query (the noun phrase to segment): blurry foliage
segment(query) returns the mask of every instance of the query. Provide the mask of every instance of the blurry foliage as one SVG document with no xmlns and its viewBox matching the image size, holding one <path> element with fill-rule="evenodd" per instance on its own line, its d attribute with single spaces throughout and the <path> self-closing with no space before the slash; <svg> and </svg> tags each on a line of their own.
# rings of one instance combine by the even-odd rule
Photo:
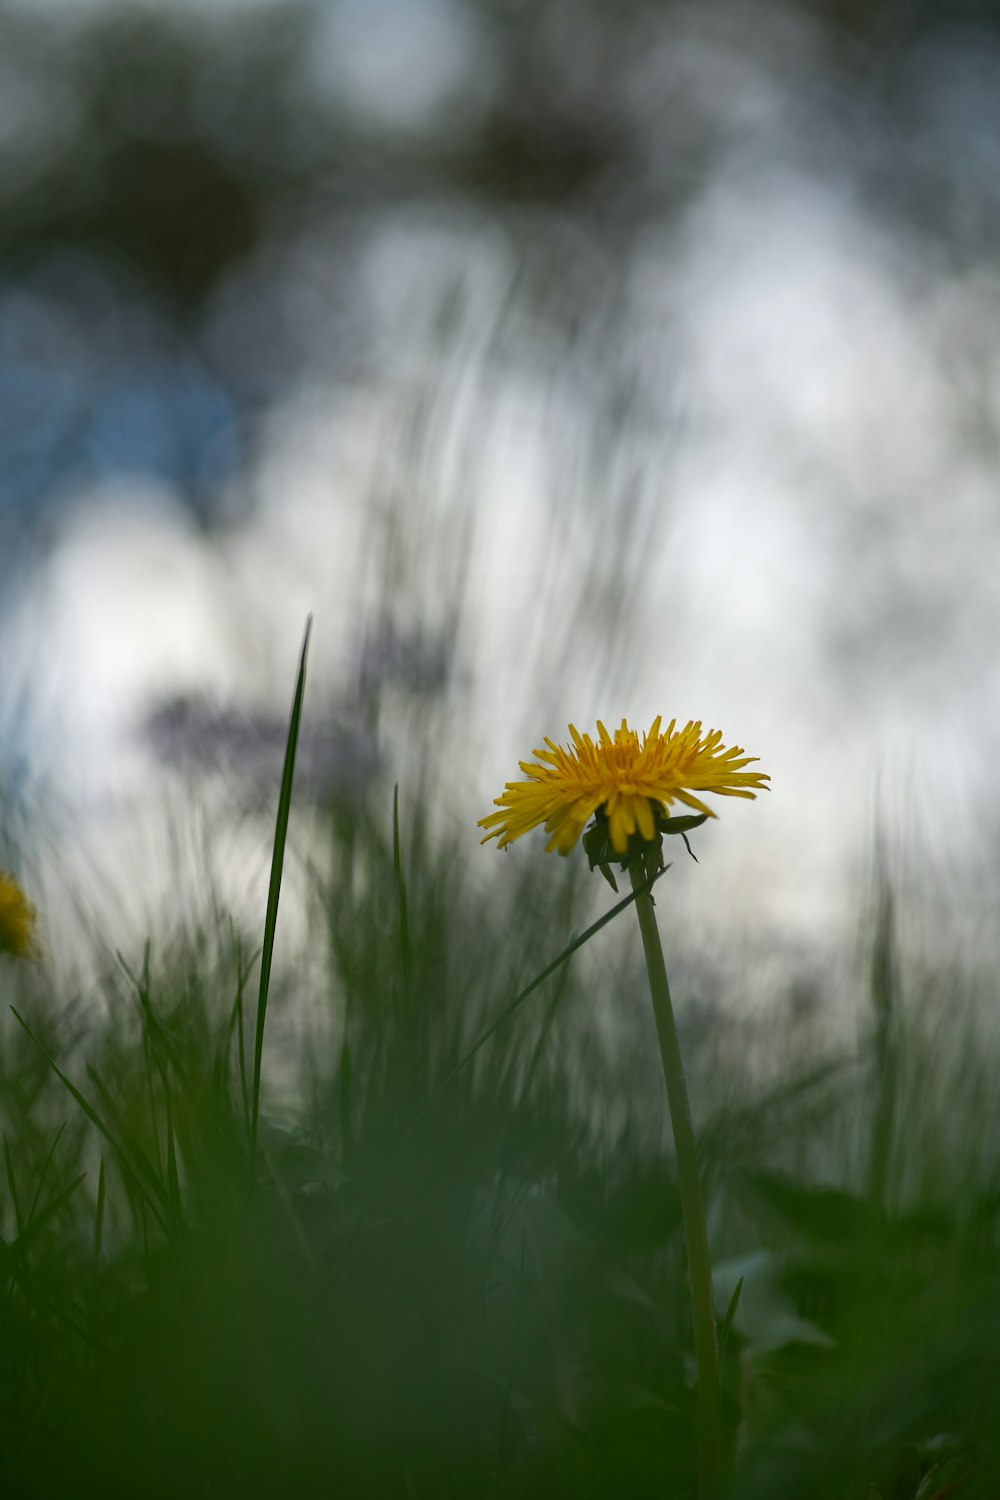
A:
<svg viewBox="0 0 1000 1500">
<path fill-rule="evenodd" d="M 582 1497 L 693 1495 L 690 1334 L 678 1196 L 669 1160 L 647 1128 L 657 1100 L 580 1040 L 587 983 L 573 965 L 548 982 L 467 1068 L 445 1081 L 478 1033 L 568 929 L 564 882 L 530 876 L 511 912 L 483 899 L 452 851 L 432 852 L 422 816 L 404 810 L 398 859 L 382 821 L 335 810 L 333 876 L 316 899 L 328 939 L 328 1003 L 341 1017 L 305 1028 L 299 1086 L 265 1105 L 256 1189 L 249 1187 L 247 1090 L 254 981 L 249 942 L 223 932 L 108 974 L 103 1023 L 22 974 L 19 1013 L 104 1126 L 99 1135 L 19 1027 L 6 1029 L 0 1089 L 4 1146 L 0 1256 L 0 1472 L 6 1493 L 21 1495 L 321 1494 Z M 905 1085 L 920 1044 L 898 983 L 873 1001 L 893 1007 L 895 1090 L 882 1202 L 872 1196 L 869 1141 L 884 1149 L 881 1024 L 852 1067 L 828 1065 L 762 1092 L 736 1070 L 716 1082 L 729 1107 L 704 1123 L 720 1313 L 738 1281 L 743 1285 L 722 1374 L 734 1474 L 723 1493 L 772 1500 L 926 1500 L 949 1492 L 987 1500 L 1000 1484 L 996 1351 L 1000 1325 L 996 1156 L 980 1161 L 983 1132 L 996 1144 L 995 1092 L 958 1098 L 946 1064 L 916 1098 Z M 923 1132 L 944 1117 L 952 1125 L 948 1161 L 914 1193 L 900 1189 L 922 1154 Z M 877 920 L 876 992 L 894 939 Z M 826 1184 L 795 1166 L 820 1148 Z M 600 1101 L 626 1100 L 615 1129 Z M 279 1004 L 304 1006 L 293 985 Z"/>
</svg>

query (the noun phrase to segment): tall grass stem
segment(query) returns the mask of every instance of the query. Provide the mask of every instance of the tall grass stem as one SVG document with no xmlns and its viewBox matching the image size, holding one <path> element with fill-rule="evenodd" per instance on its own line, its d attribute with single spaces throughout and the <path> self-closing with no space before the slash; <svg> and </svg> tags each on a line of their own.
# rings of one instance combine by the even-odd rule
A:
<svg viewBox="0 0 1000 1500">
<path fill-rule="evenodd" d="M 653 904 L 642 860 L 637 858 L 629 867 L 648 974 L 677 1161 L 688 1260 L 696 1363 L 696 1424 L 699 1494 L 708 1494 L 720 1474 L 720 1452 L 717 1343 L 712 1278 L 704 1202 L 690 1105 L 664 959 Z"/>
</svg>

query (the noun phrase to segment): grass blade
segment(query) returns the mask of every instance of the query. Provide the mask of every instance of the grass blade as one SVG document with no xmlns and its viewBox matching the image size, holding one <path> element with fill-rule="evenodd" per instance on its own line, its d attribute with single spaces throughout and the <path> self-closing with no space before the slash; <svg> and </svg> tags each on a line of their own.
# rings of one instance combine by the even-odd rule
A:
<svg viewBox="0 0 1000 1500">
<path fill-rule="evenodd" d="M 409 1020 L 412 1004 L 412 957 L 408 917 L 407 893 L 401 857 L 399 817 L 399 783 L 394 786 L 393 803 L 393 860 L 398 909 L 400 954 L 403 985 L 403 1006 L 405 1019 Z"/>
<path fill-rule="evenodd" d="M 446 1075 L 433 1091 L 428 1102 L 412 1122 L 410 1129 L 415 1127 L 440 1095 L 474 1058 L 480 1050 L 542 983 L 564 964 L 577 951 L 634 902 L 637 896 L 652 889 L 657 880 L 669 869 L 669 865 L 654 871 L 636 890 L 624 898 L 570 943 L 505 1007 L 460 1060 Z"/>
<path fill-rule="evenodd" d="M 37 1207 L 57 1146 L 65 1128 L 65 1121 L 59 1126 L 48 1152 L 37 1183 L 28 1216 L 29 1225 L 34 1218 Z"/>
<path fill-rule="evenodd" d="M 237 977 L 236 993 L 227 1031 L 227 1045 L 231 1046 L 233 1033 L 236 1038 L 240 1094 L 246 1139 L 250 1139 L 250 1094 L 247 1075 L 244 1016 L 244 992 L 254 965 L 260 956 L 259 948 L 251 957 L 245 967 L 242 962 L 242 945 L 234 929 L 234 941 Z"/>
<path fill-rule="evenodd" d="M 353 1146 L 352 1125 L 352 1068 L 350 1047 L 345 1039 L 341 1050 L 339 1104 L 342 1147 L 342 1158 L 345 1172 L 350 1173 L 352 1165 Z"/>
<path fill-rule="evenodd" d="M 259 992 L 256 1022 L 250 1133 L 250 1179 L 255 1178 L 259 1111 L 260 1080 L 264 1032 L 286 840 L 289 820 L 295 760 L 304 694 L 307 659 L 312 620 L 311 616 L 307 619 L 290 719 L 279 795 L 261 959 Z"/>
<path fill-rule="evenodd" d="M 11 1006 L 11 1011 L 32 1042 L 38 1049 L 60 1081 L 68 1091 L 86 1116 L 114 1150 L 123 1169 L 128 1175 L 138 1190 L 142 1204 L 148 1202 L 162 1228 L 167 1232 L 167 1225 L 159 1209 L 142 1180 L 143 1170 L 148 1175 L 152 1172 L 146 1160 L 137 1168 L 124 1144 L 117 1139 L 110 1128 L 80 1091 L 60 1068 L 48 1051 L 32 1031 L 15 1007 Z M 157 1186 L 153 1176 L 153 1187 Z"/>
<path fill-rule="evenodd" d="M 745 1278 L 741 1276 L 738 1280 L 731 1297 L 722 1323 L 718 1342 L 719 1348 L 718 1357 L 720 1384 L 721 1390 L 721 1378 L 723 1359 L 732 1327 L 736 1316 Z"/>
<path fill-rule="evenodd" d="M 15 1215 L 15 1222 L 18 1236 L 23 1235 L 24 1227 L 20 1206 L 12 1160 L 7 1134 L 3 1133 L 3 1147 L 7 1180 Z"/>
<path fill-rule="evenodd" d="M 106 1194 L 105 1162 L 102 1154 L 100 1162 L 93 1240 L 93 1252 L 95 1271 L 99 1264 L 103 1241 Z"/>
<path fill-rule="evenodd" d="M 144 1148 L 134 1131 L 130 1132 L 129 1125 L 111 1091 L 95 1066 L 87 1065 L 87 1074 L 98 1093 L 107 1121 L 112 1129 L 117 1132 L 117 1139 L 121 1146 L 127 1146 L 133 1170 L 144 1175 L 152 1192 L 145 1192 L 152 1205 L 154 1195 L 163 1209 L 168 1208 L 168 1195 L 163 1179 L 162 1163 L 154 1162 Z M 161 1222 L 166 1229 L 166 1222 L 161 1218 Z"/>
<path fill-rule="evenodd" d="M 65 1188 L 60 1191 L 38 1212 L 11 1246 L 10 1250 L 23 1256 L 30 1245 L 52 1218 L 56 1215 L 85 1179 L 87 1175 L 85 1171 L 78 1174 Z"/>
</svg>

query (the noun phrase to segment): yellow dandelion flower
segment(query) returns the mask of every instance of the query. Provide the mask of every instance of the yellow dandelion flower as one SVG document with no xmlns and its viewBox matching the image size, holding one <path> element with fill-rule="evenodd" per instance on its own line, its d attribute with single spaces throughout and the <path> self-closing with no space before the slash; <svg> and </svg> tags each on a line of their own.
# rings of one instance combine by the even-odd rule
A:
<svg viewBox="0 0 1000 1500">
<path fill-rule="evenodd" d="M 10 875 L 0 871 L 0 954 L 6 953 L 16 957 L 28 957 L 38 952 L 34 934 L 36 915 L 34 906 L 28 901 L 17 882 Z"/>
<path fill-rule="evenodd" d="M 507 783 L 502 797 L 495 800 L 497 811 L 478 821 L 488 831 L 481 842 L 496 837 L 501 848 L 540 824 L 551 836 L 545 849 L 567 855 L 575 845 L 589 819 L 596 815 L 606 817 L 611 846 L 617 855 L 624 856 L 636 831 L 645 842 L 654 840 L 662 814 L 676 801 L 708 818 L 716 814 L 693 793 L 703 792 L 754 799 L 770 777 L 743 769 L 759 758 L 745 755 L 741 747 L 723 748 L 721 731 L 702 732 L 702 721 L 690 721 L 680 730 L 673 719 L 662 733 L 659 715 L 642 738 L 623 721 L 612 737 L 598 720 L 598 742 L 569 725 L 572 747 L 561 747 L 546 737 L 544 749 L 535 749 L 536 762 L 519 762 L 526 780 Z"/>
</svg>

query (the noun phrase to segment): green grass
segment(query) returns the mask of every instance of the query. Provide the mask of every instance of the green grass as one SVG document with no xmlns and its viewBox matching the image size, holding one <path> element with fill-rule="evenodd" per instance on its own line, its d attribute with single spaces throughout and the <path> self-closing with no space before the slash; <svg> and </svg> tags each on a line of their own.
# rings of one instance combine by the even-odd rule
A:
<svg viewBox="0 0 1000 1500">
<path fill-rule="evenodd" d="M 184 949 L 127 956 L 107 976 L 100 1010 L 45 993 L 45 976 L 23 977 L 1 1055 L 0 1490 L 4 1495 L 405 1497 L 692 1497 L 694 1488 L 692 1344 L 679 1203 L 656 1070 L 633 1067 L 601 1046 L 587 1018 L 608 999 L 595 986 L 602 932 L 534 983 L 580 932 L 570 869 L 527 858 L 503 872 L 522 892 L 502 919 L 461 852 L 433 847 L 419 808 L 332 813 L 333 873 L 315 897 L 313 941 L 328 955 L 321 1008 L 284 973 L 270 1001 L 314 1010 L 292 1089 L 269 1088 L 265 1024 L 305 661 L 303 650 L 279 809 L 263 946 L 228 925 Z M 996 1059 L 963 1046 L 959 987 L 936 998 L 951 1022 L 940 1028 L 900 957 L 887 882 L 873 901 L 869 1028 L 851 1056 L 808 1057 L 767 1090 L 729 1063 L 698 1058 L 695 1109 L 709 1199 L 718 1314 L 728 1315 L 721 1377 L 731 1471 L 721 1493 L 742 1500 L 928 1500 L 953 1494 L 992 1500 L 1000 1493 L 1000 1306 Z M 654 1045 L 639 955 L 616 976 L 618 992 L 635 993 L 639 1054 Z"/>
</svg>

